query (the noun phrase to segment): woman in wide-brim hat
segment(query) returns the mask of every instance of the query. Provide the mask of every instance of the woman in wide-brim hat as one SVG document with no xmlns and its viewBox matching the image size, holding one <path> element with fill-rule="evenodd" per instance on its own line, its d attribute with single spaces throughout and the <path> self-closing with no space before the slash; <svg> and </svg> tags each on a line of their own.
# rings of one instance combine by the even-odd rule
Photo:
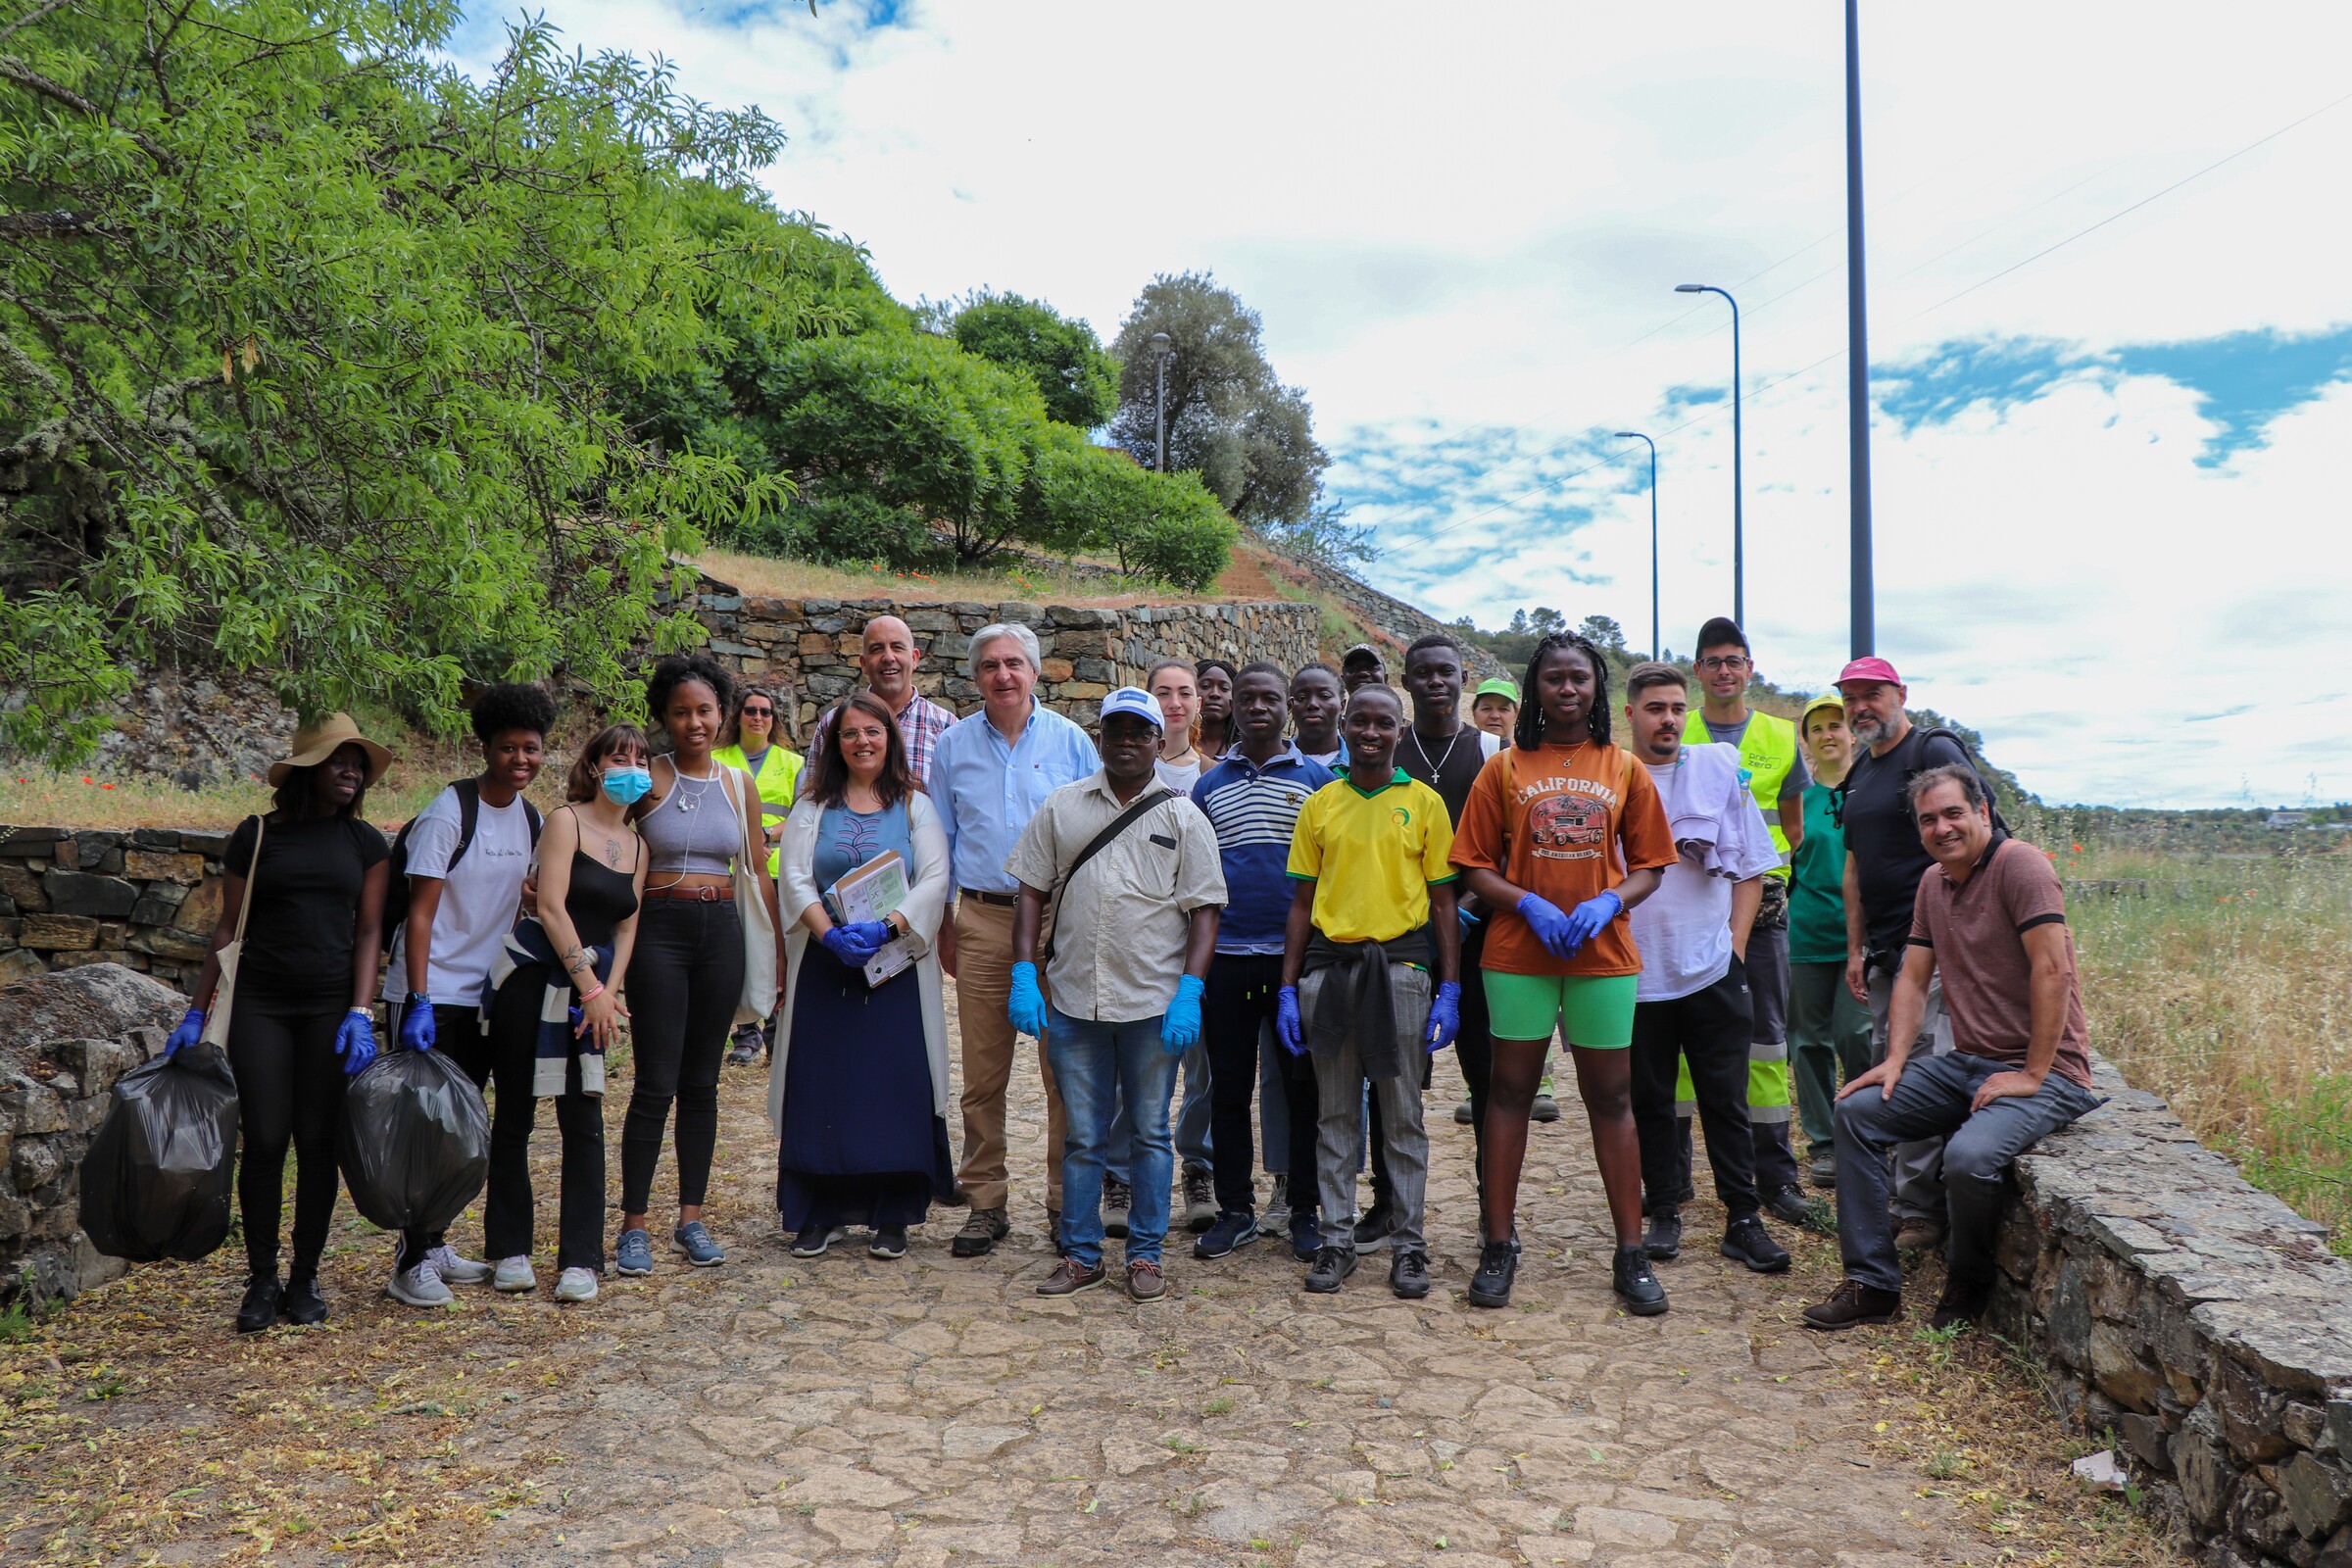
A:
<svg viewBox="0 0 2352 1568">
<path fill-rule="evenodd" d="M 345 1084 L 375 1056 L 372 999 L 380 954 L 389 846 L 362 814 L 366 790 L 380 778 L 393 757 L 344 713 L 334 712 L 297 730 L 290 755 L 268 769 L 275 808 L 243 821 L 226 849 L 220 912 L 191 1008 L 166 1048 L 173 1052 L 198 1039 L 219 979 L 218 952 L 235 937 L 251 884 L 226 1046 L 239 1093 L 242 1147 L 237 1185 L 250 1278 L 234 1324 L 239 1332 L 260 1332 L 282 1318 L 299 1325 L 320 1323 L 328 1312 L 316 1278 L 338 1191 L 337 1141 Z M 291 1269 L 282 1285 L 277 1274 L 283 1165 L 290 1147 L 297 1166 Z"/>
</svg>

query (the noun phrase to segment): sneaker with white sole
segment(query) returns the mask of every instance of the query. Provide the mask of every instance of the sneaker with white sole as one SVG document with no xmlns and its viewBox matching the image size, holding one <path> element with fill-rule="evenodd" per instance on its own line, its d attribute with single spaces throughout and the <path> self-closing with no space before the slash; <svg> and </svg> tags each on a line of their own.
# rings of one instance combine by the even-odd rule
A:
<svg viewBox="0 0 2352 1568">
<path fill-rule="evenodd" d="M 428 1254 L 435 1265 L 438 1275 L 445 1284 L 456 1286 L 479 1285 L 492 1279 L 492 1267 L 488 1262 L 462 1257 L 448 1245 L 432 1248 Z"/>
<path fill-rule="evenodd" d="M 555 1298 L 559 1302 L 583 1303 L 596 1299 L 599 1288 L 598 1278 L 595 1272 L 583 1267 L 570 1267 L 563 1270 L 555 1291 Z"/>
<path fill-rule="evenodd" d="M 454 1305 L 455 1298 L 440 1278 L 436 1265 L 428 1254 L 411 1267 L 397 1271 L 387 1289 L 390 1296 L 401 1303 L 419 1308 L 436 1308 Z"/>
<path fill-rule="evenodd" d="M 501 1259 L 496 1265 L 493 1281 L 494 1290 L 503 1294 L 528 1294 L 536 1291 L 536 1278 L 530 1257 L 518 1255 Z"/>
</svg>

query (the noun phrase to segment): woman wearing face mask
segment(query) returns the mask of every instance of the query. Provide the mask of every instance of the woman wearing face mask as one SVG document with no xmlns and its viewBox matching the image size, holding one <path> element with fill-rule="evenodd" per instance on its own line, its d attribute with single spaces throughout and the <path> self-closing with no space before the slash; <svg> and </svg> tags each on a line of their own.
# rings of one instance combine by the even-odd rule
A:
<svg viewBox="0 0 2352 1568">
<path fill-rule="evenodd" d="M 614 1265 L 623 1276 L 651 1273 L 652 1250 L 646 1220 L 654 1175 L 673 1101 L 680 1205 L 672 1245 L 695 1267 L 716 1266 L 726 1259 L 701 1219 L 717 1132 L 717 1085 L 725 1044 L 745 990 L 747 913 L 737 907 L 732 871 L 741 863 L 765 906 L 770 933 L 774 930 L 775 886 L 766 873 L 760 795 L 747 774 L 718 762 L 713 755 L 733 694 L 733 677 L 706 653 L 661 659 L 647 680 L 649 709 L 669 737 L 672 752 L 651 762 L 651 791 L 631 809 L 650 862 L 634 950 L 625 980 L 633 1010 L 634 1084 L 622 1135 L 622 1219 Z"/>
<path fill-rule="evenodd" d="M 556 1299 L 575 1303 L 594 1299 L 605 1264 L 603 1230 L 606 1160 L 603 1117 L 604 1058 L 628 1013 L 619 988 L 630 963 L 647 865 L 644 849 L 627 811 L 650 789 L 649 744 L 634 725 L 613 725 L 600 732 L 584 746 L 566 780 L 566 806 L 549 815 L 539 846 L 538 913 L 518 921 L 491 970 L 483 1003 L 496 1094 L 484 1223 L 486 1251 L 499 1260 L 500 1289 L 535 1290 L 529 1263 L 534 1248 L 535 1210 L 527 1157 L 538 1099 L 554 1100 L 562 1150 Z"/>
<path fill-rule="evenodd" d="M 237 1083 L 242 1145 L 236 1178 L 250 1277 L 234 1323 L 238 1333 L 259 1333 L 283 1318 L 306 1327 L 324 1321 L 328 1308 L 316 1279 L 338 1192 L 337 1149 L 346 1080 L 364 1070 L 376 1054 L 371 1000 L 377 975 L 390 846 L 362 815 L 365 794 L 390 764 L 391 753 L 362 735 L 350 716 L 337 711 L 295 735 L 292 755 L 269 768 L 275 809 L 243 821 L 224 852 L 221 909 L 188 1013 L 167 1043 L 167 1054 L 198 1041 L 220 976 L 219 952 L 236 937 L 251 885 L 225 1051 Z M 291 1146 L 297 1165 L 291 1272 L 281 1286 L 277 1273 L 284 1160 Z"/>
<path fill-rule="evenodd" d="M 754 781 L 762 799 L 764 840 L 769 849 L 768 869 L 771 878 L 779 874 L 778 847 L 781 843 L 786 813 L 795 798 L 804 759 L 780 741 L 780 699 L 772 689 L 755 685 L 739 695 L 725 744 L 713 754 L 720 763 L 744 769 Z M 746 1023 L 737 1028 L 726 1060 L 733 1065 L 748 1065 L 758 1060 L 765 1044 L 763 1024 Z"/>
<path fill-rule="evenodd" d="M 945 1122 L 949 1079 L 940 967 L 932 949 L 951 890 L 947 840 L 938 811 L 912 779 L 901 732 L 889 707 L 869 693 L 857 693 L 835 710 L 785 829 L 783 907 L 797 919 L 787 941 L 787 977 L 770 1084 L 770 1119 L 779 1136 L 777 1204 L 796 1256 L 819 1256 L 851 1224 L 870 1227 L 869 1255 L 888 1260 L 905 1255 L 907 1226 L 922 1223 L 932 1202 L 952 1200 L 955 1183 Z M 828 892 L 843 876 L 894 851 L 906 872 L 906 898 L 885 920 L 842 923 Z M 905 943 L 914 964 L 870 987 L 862 969 L 882 946 Z"/>
</svg>

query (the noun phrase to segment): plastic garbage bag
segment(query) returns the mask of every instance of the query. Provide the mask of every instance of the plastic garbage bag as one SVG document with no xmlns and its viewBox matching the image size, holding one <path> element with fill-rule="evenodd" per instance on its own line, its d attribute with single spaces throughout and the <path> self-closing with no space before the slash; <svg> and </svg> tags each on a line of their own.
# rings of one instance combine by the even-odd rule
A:
<svg viewBox="0 0 2352 1568">
<path fill-rule="evenodd" d="M 194 1045 L 132 1069 L 112 1088 L 109 1111 L 88 1148 L 80 1173 L 79 1224 L 99 1253 L 133 1261 L 198 1260 L 218 1250 L 229 1232 L 239 1123 L 238 1100 L 233 1074 L 218 1047 Z"/>
<path fill-rule="evenodd" d="M 357 1209 L 372 1224 L 388 1229 L 446 1229 L 484 1189 L 489 1162 L 490 1119 L 482 1094 L 447 1053 L 392 1049 L 352 1080 L 346 1091 L 339 1150 L 340 1166 Z"/>
</svg>

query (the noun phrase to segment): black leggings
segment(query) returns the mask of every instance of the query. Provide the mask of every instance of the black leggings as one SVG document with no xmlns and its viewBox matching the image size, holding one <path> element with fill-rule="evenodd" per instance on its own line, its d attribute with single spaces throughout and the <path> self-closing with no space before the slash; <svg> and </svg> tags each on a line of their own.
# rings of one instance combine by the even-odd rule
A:
<svg viewBox="0 0 2352 1568">
<path fill-rule="evenodd" d="M 226 1050 L 237 1086 L 241 1136 L 238 1193 L 250 1275 L 275 1275 L 278 1258 L 284 1162 L 290 1146 L 295 1154 L 297 1170 L 291 1275 L 298 1280 L 315 1275 L 328 1236 L 339 1184 L 337 1150 L 346 1078 L 333 1042 L 349 1007 L 349 976 L 328 993 L 277 991 L 248 977 L 236 988 Z"/>
<path fill-rule="evenodd" d="M 743 986 L 745 955 L 741 917 L 732 901 L 698 902 L 655 898 L 643 906 L 626 984 L 633 1047 L 633 1087 L 622 1134 L 622 1207 L 625 1214 L 646 1213 L 671 1103 L 675 1103 L 679 1204 L 699 1207 L 705 1200 L 717 1133 L 717 1089 L 725 1046 Z"/>
</svg>

